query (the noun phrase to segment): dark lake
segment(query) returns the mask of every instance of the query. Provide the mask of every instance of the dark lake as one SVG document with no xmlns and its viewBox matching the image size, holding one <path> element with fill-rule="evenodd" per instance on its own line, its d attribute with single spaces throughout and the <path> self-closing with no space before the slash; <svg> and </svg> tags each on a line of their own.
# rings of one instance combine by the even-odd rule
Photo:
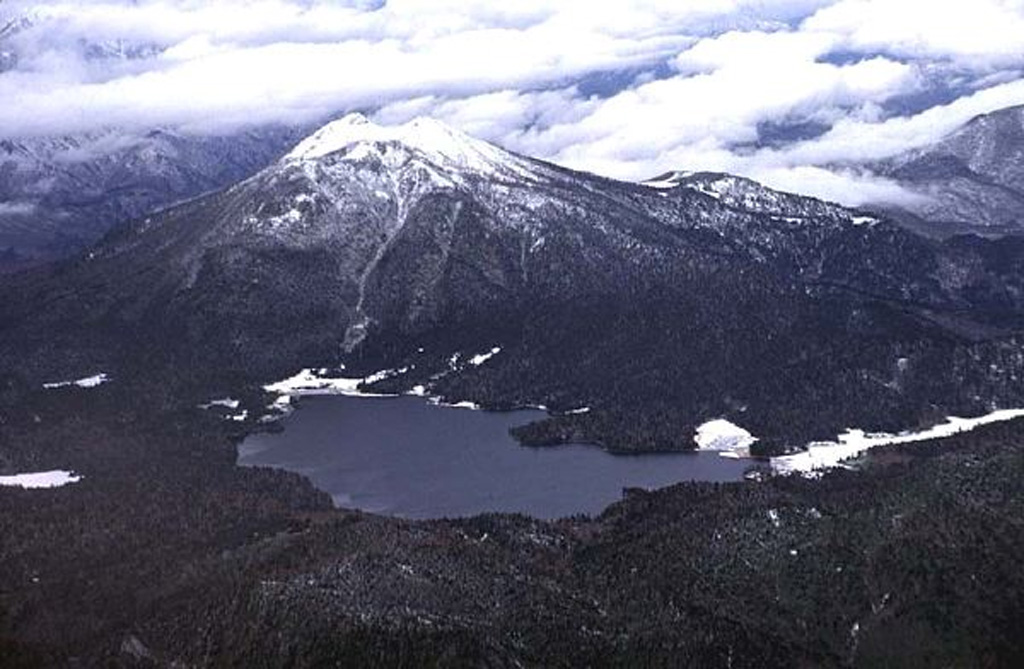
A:
<svg viewBox="0 0 1024 669">
<path fill-rule="evenodd" d="M 659 488 L 686 480 L 739 481 L 750 463 L 719 457 L 716 453 L 615 456 L 591 446 L 571 445 L 547 448 L 522 447 L 508 435 L 508 428 L 545 417 L 542 411 L 489 412 L 436 406 L 419 397 L 369 398 L 338 396 L 302 397 L 300 408 L 283 421 L 284 432 L 250 435 L 239 447 L 239 465 L 276 467 L 303 474 L 331 495 L 338 506 L 409 518 L 463 517 L 485 512 L 520 512 L 547 519 L 580 513 L 594 514 L 621 498 L 623 487 Z"/>
</svg>

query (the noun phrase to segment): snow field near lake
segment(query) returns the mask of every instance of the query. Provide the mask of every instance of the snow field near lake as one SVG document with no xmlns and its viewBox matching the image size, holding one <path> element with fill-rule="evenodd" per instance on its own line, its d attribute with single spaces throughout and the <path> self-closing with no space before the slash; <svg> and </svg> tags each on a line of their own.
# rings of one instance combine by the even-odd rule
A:
<svg viewBox="0 0 1024 669">
<path fill-rule="evenodd" d="M 772 472 L 782 475 L 797 474 L 808 476 L 817 476 L 829 469 L 843 467 L 843 463 L 864 453 L 873 448 L 887 445 L 909 443 L 953 436 L 985 425 L 1024 417 L 1024 409 L 1004 409 L 973 418 L 948 417 L 946 422 L 918 432 L 902 432 L 898 434 L 878 433 L 868 433 L 860 429 L 850 429 L 839 435 L 835 441 L 811 442 L 804 451 L 770 458 Z M 750 457 L 749 448 L 757 439 L 746 430 L 724 419 L 716 419 L 704 423 L 697 429 L 694 440 L 700 450 L 718 451 L 722 457 L 735 458 Z"/>
<path fill-rule="evenodd" d="M 724 457 L 738 457 L 741 451 L 747 448 L 758 440 L 750 432 L 724 419 L 714 419 L 699 426 L 694 437 L 694 441 L 700 450 L 707 450 L 720 451 Z"/>
<path fill-rule="evenodd" d="M 853 458 L 875 447 L 886 445 L 908 443 L 952 436 L 985 425 L 1024 417 L 1024 409 L 1005 409 L 974 418 L 948 417 L 946 422 L 917 433 L 906 432 L 899 434 L 870 434 L 858 429 L 851 429 L 840 435 L 836 442 L 812 442 L 805 451 L 770 459 L 773 472 L 781 474 L 800 473 L 805 475 L 840 466 L 843 461 Z"/>
</svg>

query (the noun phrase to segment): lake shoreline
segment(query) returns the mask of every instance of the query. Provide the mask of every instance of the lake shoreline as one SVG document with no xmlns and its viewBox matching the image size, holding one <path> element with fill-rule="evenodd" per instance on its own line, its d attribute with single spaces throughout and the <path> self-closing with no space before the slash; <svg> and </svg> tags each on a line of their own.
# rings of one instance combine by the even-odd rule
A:
<svg viewBox="0 0 1024 669">
<path fill-rule="evenodd" d="M 555 448 L 524 447 L 513 440 L 508 430 L 545 414 L 535 409 L 512 411 L 443 411 L 450 408 L 416 396 L 372 397 L 325 393 L 304 394 L 301 411 L 294 411 L 278 424 L 283 430 L 250 432 L 237 446 L 239 466 L 270 466 L 301 474 L 330 495 L 338 506 L 407 518 L 469 517 L 481 513 L 525 513 L 534 517 L 553 519 L 582 513 L 595 515 L 622 498 L 623 488 L 657 489 L 689 481 L 742 482 L 750 464 L 718 457 L 718 453 L 705 451 L 633 454 L 644 457 L 624 457 L 584 444 L 568 444 Z"/>
</svg>

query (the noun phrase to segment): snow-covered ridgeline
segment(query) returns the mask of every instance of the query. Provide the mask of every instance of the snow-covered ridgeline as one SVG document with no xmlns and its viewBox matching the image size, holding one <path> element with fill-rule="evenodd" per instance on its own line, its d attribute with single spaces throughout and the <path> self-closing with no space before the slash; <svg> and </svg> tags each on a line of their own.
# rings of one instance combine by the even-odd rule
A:
<svg viewBox="0 0 1024 669">
<path fill-rule="evenodd" d="M 42 384 L 45 389 L 54 389 L 72 386 L 83 388 L 93 388 L 110 381 L 110 377 L 105 373 L 102 373 L 76 380 L 46 383 Z"/>
<path fill-rule="evenodd" d="M 699 192 L 720 201 L 724 194 L 737 187 L 737 178 L 727 175 L 722 175 L 713 179 L 706 179 L 688 180 L 696 173 L 687 171 L 670 172 L 651 180 L 640 182 L 640 185 L 652 188 L 665 190 L 680 187 Z"/>
<path fill-rule="evenodd" d="M 694 174 L 692 171 L 673 171 L 664 174 L 656 178 L 640 182 L 640 185 L 658 189 L 671 189 L 680 185 L 680 181 Z"/>
<path fill-rule="evenodd" d="M 875 447 L 886 445 L 908 443 L 952 436 L 988 424 L 1024 417 L 1024 409 L 1005 409 L 975 418 L 948 417 L 947 421 L 921 432 L 896 434 L 867 434 L 862 430 L 852 429 L 839 436 L 837 442 L 815 442 L 809 445 L 806 451 L 770 459 L 773 472 L 782 474 L 801 473 L 805 474 L 839 466 L 843 461 L 857 456 Z"/>
<path fill-rule="evenodd" d="M 59 487 L 80 481 L 82 477 L 66 470 L 52 470 L 43 472 L 27 473 L 5 476 L 0 476 L 0 486 L 13 487 L 22 487 L 28 489 L 35 489 Z"/>
</svg>

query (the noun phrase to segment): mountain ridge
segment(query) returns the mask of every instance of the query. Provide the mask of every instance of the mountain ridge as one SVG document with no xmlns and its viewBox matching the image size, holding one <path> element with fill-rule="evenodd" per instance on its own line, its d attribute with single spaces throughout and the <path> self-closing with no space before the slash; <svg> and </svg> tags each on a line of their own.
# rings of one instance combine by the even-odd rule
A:
<svg viewBox="0 0 1024 669">
<path fill-rule="evenodd" d="M 918 199 L 913 203 L 900 206 L 874 205 L 874 209 L 883 210 L 918 232 L 935 236 L 948 236 L 965 233 L 984 235 L 1020 234 L 1024 229 L 1024 105 L 1017 105 L 977 116 L 935 143 L 908 151 L 888 159 L 868 164 L 866 168 L 880 176 L 893 180 Z"/>
<path fill-rule="evenodd" d="M 556 417 L 519 435 L 527 442 L 592 441 L 615 450 L 690 449 L 693 426 L 707 418 L 730 416 L 776 446 L 831 435 L 851 424 L 901 430 L 937 410 L 975 411 L 1019 401 L 1012 378 L 1022 363 L 1012 354 L 1021 320 L 1022 268 L 981 241 L 941 243 L 920 238 L 885 220 L 811 198 L 772 191 L 746 179 L 712 174 L 686 175 L 671 189 L 619 182 L 525 158 L 423 121 L 387 130 L 351 117 L 314 134 L 269 167 L 234 185 L 115 230 L 86 254 L 53 268 L 17 277 L 0 306 L 0 342 L 15 353 L 2 362 L 30 376 L 111 371 L 131 360 L 133 373 L 232 374 L 254 383 L 277 380 L 301 368 L 346 365 L 349 370 L 406 369 L 378 383 L 400 391 L 422 384 L 434 394 L 496 408 L 541 404 L 558 409 L 593 406 L 587 415 Z M 479 367 L 442 375 L 452 354 L 501 346 L 503 354 Z"/>
<path fill-rule="evenodd" d="M 115 130 L 74 136 L 0 140 L 0 246 L 25 264 L 46 262 L 65 257 L 91 245 L 112 228 L 205 193 L 221 189 L 261 169 L 288 148 L 299 130 L 281 127 L 264 127 L 225 136 L 197 136 L 159 128 L 136 135 Z"/>
</svg>

